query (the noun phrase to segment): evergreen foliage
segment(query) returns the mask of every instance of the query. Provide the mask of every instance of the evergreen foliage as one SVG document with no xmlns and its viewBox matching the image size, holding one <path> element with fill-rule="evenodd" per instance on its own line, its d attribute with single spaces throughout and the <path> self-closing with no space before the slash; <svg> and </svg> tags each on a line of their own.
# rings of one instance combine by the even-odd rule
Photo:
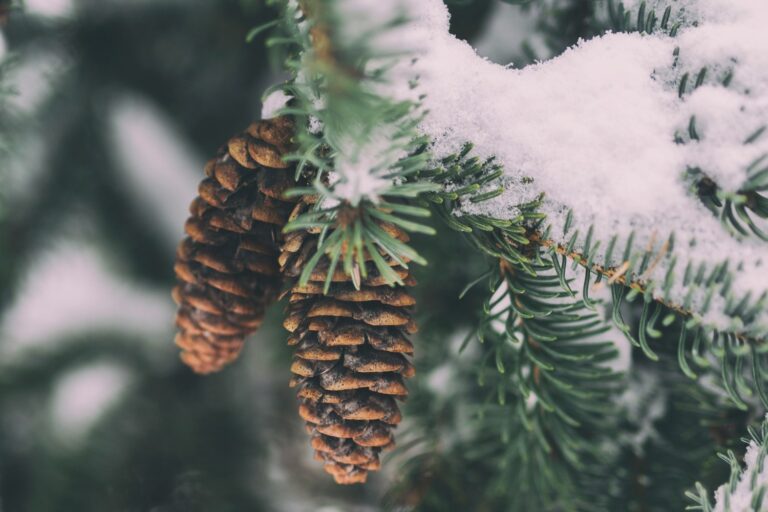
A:
<svg viewBox="0 0 768 512">
<path fill-rule="evenodd" d="M 715 510 L 763 510 L 768 489 L 768 480 L 766 470 L 766 457 L 768 453 L 768 422 L 764 422 L 760 428 L 749 428 L 749 437 L 742 440 L 748 444 L 747 466 L 743 468 L 731 449 L 725 454 L 720 454 L 720 458 L 730 466 L 730 477 L 727 482 L 720 487 L 716 493 L 717 505 L 712 504 L 704 487 L 697 482 L 695 492 L 688 492 L 687 496 L 696 503 L 686 508 L 690 510 L 710 511 Z"/>
<path fill-rule="evenodd" d="M 662 496 L 681 506 L 682 484 L 676 477 L 643 482 L 640 474 L 626 471 L 625 476 L 648 491 L 637 492 L 621 483 L 609 469 L 628 461 L 605 445 L 616 437 L 620 422 L 612 409 L 627 381 L 609 367 L 616 355 L 613 343 L 598 337 L 610 328 L 597 312 L 603 303 L 590 297 L 593 288 L 609 289 L 612 325 L 644 355 L 667 369 L 670 357 L 687 379 L 715 376 L 734 406 L 745 411 L 766 406 L 763 331 L 751 321 L 765 306 L 766 297 L 735 297 L 730 292 L 728 263 L 712 269 L 687 267 L 677 275 L 673 259 L 662 283 L 644 279 L 675 245 L 674 234 L 658 248 L 634 247 L 632 234 L 621 247 L 616 239 L 596 240 L 591 226 L 573 226 L 570 214 L 565 226 L 566 245 L 552 241 L 550 224 L 537 209 L 537 202 L 509 206 L 517 212 L 510 220 L 465 213 L 460 204 L 482 203 L 499 195 L 505 186 L 502 170 L 492 161 L 470 157 L 472 146 L 427 168 L 428 147 L 418 134 L 402 130 L 402 121 L 419 106 L 404 105 L 392 116 L 377 114 L 395 108 L 385 97 L 373 98 L 371 85 L 380 79 L 376 49 L 342 37 L 344 17 L 330 17 L 335 8 L 305 2 L 299 15 L 288 6 L 284 26 L 300 54 L 291 63 L 296 79 L 283 89 L 294 98 L 282 112 L 301 116 L 311 135 L 302 134 L 297 155 L 315 186 L 295 193 L 319 193 L 321 206 L 329 199 L 334 206 L 306 217 L 297 227 L 336 229 L 320 249 L 338 261 L 343 247 L 373 246 L 375 235 L 336 219 L 338 209 L 357 207 L 359 198 L 335 194 L 339 156 L 345 153 L 338 127 L 354 127 L 359 147 L 365 147 L 374 128 L 359 127 L 361 120 L 373 120 L 376 130 L 387 122 L 397 134 L 391 146 L 418 160 L 403 173 L 393 164 L 391 179 L 415 192 L 401 195 L 407 206 L 363 194 L 363 212 L 387 210 L 387 221 L 419 230 L 417 226 L 399 218 L 399 214 L 426 215 L 422 208 L 428 204 L 449 227 L 463 233 L 477 250 L 497 261 L 478 281 L 490 278 L 493 295 L 486 300 L 480 325 L 474 336 L 483 344 L 474 358 L 477 392 L 454 398 L 470 408 L 471 433 L 446 448 L 438 441 L 426 442 L 427 450 L 406 462 L 407 472 L 399 490 L 403 503 L 415 509 L 436 510 L 452 501 L 477 510 L 584 510 L 609 509 L 611 499 L 662 508 Z M 547 43 L 552 52 L 564 49 L 577 37 L 589 37 L 609 29 L 676 36 L 683 21 L 672 7 L 642 2 L 629 9 L 619 3 L 543 2 L 542 12 L 549 14 L 538 29 L 553 36 Z M 732 193 L 721 191 L 700 168 L 687 171 L 702 201 L 733 230 L 744 235 L 763 235 L 750 214 L 765 218 L 761 158 L 749 166 L 745 187 Z M 701 320 L 710 301 L 694 308 L 693 291 L 697 288 L 726 298 L 725 314 L 735 319 L 732 328 L 717 331 Z M 706 82 L 707 69 L 677 72 L 680 98 Z M 670 290 L 680 277 L 690 291 L 682 304 L 668 298 Z M 678 143 L 698 139 L 695 116 Z M 473 497 L 457 496 L 459 481 L 472 481 Z M 693 472 L 706 456 L 681 457 Z M 391 255 L 405 254 L 406 248 L 380 244 Z M 413 183 L 439 185 L 439 190 L 412 189 Z M 330 65 L 334 67 L 307 80 L 307 74 Z M 622 266 L 610 267 L 612 255 L 621 255 Z M 715 79 L 728 87 L 730 71 Z M 761 137 L 764 129 L 759 127 L 745 145 Z M 701 418 L 686 425 L 693 430 L 706 422 Z M 676 348 L 660 355 L 657 343 Z M 431 411 L 440 418 L 457 412 Z M 596 259 L 600 245 L 607 249 L 600 260 Z M 709 446 L 727 441 L 716 435 Z M 665 441 L 670 442 L 679 432 L 672 430 Z M 701 402 L 699 414 L 711 409 Z M 689 385 L 689 395 L 701 388 Z M 680 439 L 696 438 L 690 431 Z M 677 405 L 669 409 L 684 414 Z M 412 146 L 401 145 L 410 138 Z"/>
<path fill-rule="evenodd" d="M 308 230 L 319 235 L 317 248 L 298 279 L 304 285 L 318 264 L 328 262 L 326 292 L 335 270 L 342 270 L 357 287 L 371 266 L 391 283 L 403 283 L 386 259 L 410 269 L 418 280 L 420 337 L 416 342 L 416 367 L 395 454 L 387 461 L 395 475 L 384 500 L 388 509 L 424 511 L 598 511 L 728 510 L 746 499 L 754 511 L 768 506 L 768 484 L 762 481 L 768 444 L 768 423 L 755 426 L 768 407 L 768 354 L 765 331 L 754 320 L 768 305 L 768 295 L 741 297 L 729 292 L 735 265 L 708 268 L 666 258 L 676 239 L 667 233 L 654 248 L 597 237 L 593 226 L 567 221 L 559 244 L 541 207 L 547 191 L 525 204 L 510 204 L 506 218 L 471 211 L 512 187 L 498 161 L 476 157 L 470 139 L 458 153 L 436 160 L 418 124 L 428 113 L 419 102 L 396 100 L 379 92 L 394 64 L 413 58 L 406 47 L 388 51 L 375 38 L 406 27 L 407 17 L 380 18 L 366 30 L 355 32 L 342 0 L 271 1 L 241 1 L 90 7 L 77 16 L 50 21 L 22 15 L 6 31 L 10 47 L 21 56 L 42 44 L 66 47 L 72 60 L 51 94 L 33 115 L 42 132 L 10 115 L 3 102 L 12 89 L 5 80 L 7 60 L 0 68 L 0 158 L 16 137 L 40 137 L 44 172 L 23 202 L 1 197 L 0 312 L 12 308 L 34 255 L 54 233 L 65 231 L 65 215 L 82 213 L 94 223 L 100 242 L 124 275 L 148 286 L 167 286 L 172 257 L 160 230 L 125 189 L 117 173 L 103 114 L 117 91 L 129 90 L 162 105 L 200 150 L 210 154 L 230 133 L 252 121 L 253 92 L 264 90 L 268 61 L 288 78 L 264 93 L 282 92 L 289 100 L 275 112 L 295 119 L 296 196 L 316 196 L 312 208 L 290 221 L 284 232 Z M 260 483 L 276 477 L 264 468 L 280 455 L 291 461 L 290 493 L 305 485 L 315 508 L 335 494 L 350 503 L 376 502 L 376 489 L 335 491 L 301 471 L 304 452 L 295 452 L 293 405 L 271 367 L 288 368 L 289 353 L 271 344 L 233 373 L 202 382 L 177 367 L 153 359 L 156 349 L 132 334 L 106 330 L 61 339 L 51 348 L 0 365 L 0 407 L 35 422 L 35 429 L 50 434 L 51 427 L 30 410 L 46 403 L 61 376 L 91 361 L 114 360 L 132 370 L 136 385 L 95 426 L 86 445 L 62 448 L 54 442 L 18 448 L 18 440 L 30 442 L 11 421 L 0 420 L 0 492 L 9 510 L 289 510 L 289 495 L 269 497 Z M 676 36 L 687 21 L 674 1 L 534 0 L 508 2 L 530 17 L 546 54 L 525 41 L 516 66 L 558 55 L 577 42 L 613 31 Z M 682 170 L 692 193 L 723 225 L 723 235 L 768 240 L 768 171 L 765 156 L 748 164 L 742 185 L 728 189 L 699 167 Z M 730 87 L 734 74 L 728 62 L 693 70 L 676 65 L 672 73 L 681 101 L 707 82 Z M 497 3 L 484 0 L 452 0 L 452 31 L 468 39 L 478 34 Z M 716 330 L 702 319 L 711 301 L 694 302 L 694 293 L 722 299 L 730 327 Z M 706 133 L 694 115 L 676 138 L 679 145 L 695 145 Z M 390 223 L 416 235 L 406 243 L 380 227 Z M 690 292 L 684 302 L 672 300 L 668 290 L 680 281 Z M 743 143 L 746 147 L 767 137 L 765 126 L 756 126 Z M 660 282 L 643 278 L 661 264 L 668 270 Z M 748 468 L 741 467 L 745 448 L 737 439 L 749 432 Z M 283 339 L 267 327 L 264 337 Z"/>
</svg>

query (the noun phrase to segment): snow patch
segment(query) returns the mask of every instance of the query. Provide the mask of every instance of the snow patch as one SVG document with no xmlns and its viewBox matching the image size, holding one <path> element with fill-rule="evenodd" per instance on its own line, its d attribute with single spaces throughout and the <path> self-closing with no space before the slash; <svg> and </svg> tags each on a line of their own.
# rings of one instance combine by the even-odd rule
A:
<svg viewBox="0 0 768 512">
<path fill-rule="evenodd" d="M 122 176 L 140 203 L 144 204 L 148 213 L 146 220 L 159 223 L 167 234 L 168 248 L 172 249 L 183 234 L 182 228 L 188 214 L 188 204 L 197 191 L 197 185 L 204 163 L 187 142 L 180 138 L 168 119 L 157 109 L 143 98 L 127 95 L 114 102 L 110 114 L 111 133 L 114 151 L 122 165 L 117 167 L 122 171 Z"/>
<path fill-rule="evenodd" d="M 716 504 L 713 512 L 750 512 L 754 511 L 751 501 L 761 487 L 768 490 L 768 462 L 765 458 L 768 454 L 768 441 L 764 441 L 763 446 L 759 446 L 753 439 L 748 446 L 744 459 L 746 466 L 733 492 L 728 491 L 729 484 L 727 483 L 719 487 L 715 494 Z M 766 502 L 763 498 L 763 507 Z M 768 415 L 765 420 L 768 421 Z"/>
<path fill-rule="evenodd" d="M 174 307 L 166 290 L 156 291 L 132 285 L 117 278 L 98 252 L 86 243 L 68 242 L 58 244 L 33 264 L 20 290 L 19 298 L 5 316 L 0 328 L 3 342 L 0 346 L 0 353 L 6 361 L 27 350 L 89 330 L 108 329 L 136 333 L 147 338 L 170 339 Z"/>
<path fill-rule="evenodd" d="M 263 100 L 262 110 L 261 115 L 262 119 L 268 119 L 276 116 L 277 111 L 286 106 L 291 97 L 286 94 L 283 90 L 277 89 L 272 92 L 265 98 Z"/>
<path fill-rule="evenodd" d="M 10 69 L 8 81 L 13 85 L 16 92 L 8 98 L 8 104 L 12 109 L 24 114 L 32 114 L 43 105 L 54 92 L 60 79 L 68 70 L 70 66 L 70 61 L 60 49 L 46 48 L 45 51 L 34 50 L 21 54 L 20 63 Z"/>
<path fill-rule="evenodd" d="M 622 434 L 622 441 L 631 447 L 637 455 L 642 455 L 646 442 L 658 436 L 654 423 L 663 417 L 667 408 L 667 395 L 657 374 L 647 370 L 639 370 L 633 374 L 629 384 L 622 395 L 618 398 L 616 403 L 617 407 L 625 412 L 626 418 L 633 427 L 633 431 Z"/>
<path fill-rule="evenodd" d="M 101 362 L 70 371 L 57 380 L 52 398 L 50 413 L 52 422 L 58 436 L 69 443 L 81 440 L 95 424 L 122 395 L 131 381 L 131 375 L 124 367 L 111 363 Z"/>
<path fill-rule="evenodd" d="M 420 129 L 432 139 L 436 159 L 458 152 L 467 141 L 473 142 L 476 156 L 494 157 L 504 166 L 506 189 L 503 195 L 474 206 L 472 212 L 510 219 L 518 206 L 546 192 L 543 208 L 556 242 L 567 243 L 573 232 L 564 233 L 567 213 L 572 209 L 574 224 L 584 236 L 587 226 L 594 226 L 594 240 L 603 241 L 596 260 L 606 259 L 606 244 L 615 233 L 619 235 L 609 266 L 621 266 L 625 245 L 634 231 L 634 253 L 647 249 L 661 253 L 663 243 L 674 233 L 675 247 L 663 249 L 665 258 L 641 278 L 661 284 L 674 257 L 678 258 L 675 285 L 667 296 L 680 305 L 687 300 L 708 325 L 724 329 L 737 328 L 739 320 L 725 314 L 725 299 L 716 293 L 705 313 L 706 291 L 703 286 L 690 296 L 681 278 L 687 263 L 710 271 L 729 258 L 733 281 L 730 291 L 737 300 L 750 293 L 753 301 L 768 289 L 768 256 L 764 242 L 750 238 L 743 240 L 728 232 L 692 192 L 687 170 L 695 166 L 713 174 L 727 190 L 735 191 L 748 179 L 746 165 L 768 149 L 768 136 L 745 146 L 744 141 L 768 119 L 768 32 L 762 29 L 768 21 L 768 3 L 755 1 L 689 0 L 677 4 L 686 23 L 676 39 L 663 34 L 611 33 L 580 43 L 557 58 L 518 70 L 507 69 L 479 57 L 471 46 L 447 33 L 447 9 L 440 0 L 424 0 L 413 7 L 409 36 L 421 50 L 417 62 L 402 61 L 390 76 L 418 78 L 419 86 L 411 90 L 401 78 L 380 89 L 395 98 L 416 100 L 424 93 L 423 107 L 429 112 Z M 692 93 L 679 99 L 677 81 L 683 72 L 690 72 L 689 90 L 702 66 L 711 66 L 709 81 Z M 692 116 L 696 116 L 700 140 L 680 145 L 675 138 L 685 134 Z M 768 333 L 768 311 L 763 310 L 752 327 L 756 336 Z M 729 70 L 735 71 L 731 87 L 726 90 L 719 82 Z"/>
<path fill-rule="evenodd" d="M 356 206 L 364 198 L 377 201 L 380 195 L 392 186 L 392 180 L 386 176 L 399 159 L 407 156 L 405 151 L 392 145 L 393 135 L 387 126 L 375 130 L 363 144 L 359 144 L 350 138 L 341 139 L 337 145 L 338 152 L 335 159 L 335 173 L 337 180 L 332 186 L 334 196 L 348 200 L 352 206 Z"/>
<path fill-rule="evenodd" d="M 24 6 L 26 11 L 35 15 L 46 17 L 66 17 L 71 15 L 74 10 L 74 4 L 73 0 L 24 0 Z"/>
</svg>

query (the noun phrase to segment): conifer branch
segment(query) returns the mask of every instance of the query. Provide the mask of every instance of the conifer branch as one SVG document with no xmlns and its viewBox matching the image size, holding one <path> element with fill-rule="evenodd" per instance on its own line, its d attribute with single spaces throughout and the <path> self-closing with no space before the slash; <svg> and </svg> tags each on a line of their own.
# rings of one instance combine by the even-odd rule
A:
<svg viewBox="0 0 768 512">
<path fill-rule="evenodd" d="M 582 253 L 569 248 L 550 239 L 542 239 L 541 233 L 533 232 L 528 235 L 530 242 L 559 255 L 563 256 L 573 263 L 577 264 L 601 277 L 606 279 L 608 285 L 618 284 L 626 287 L 633 292 L 644 295 L 652 294 L 653 290 L 648 288 L 648 284 L 642 277 L 634 278 L 628 277 L 627 272 L 630 262 L 625 262 L 619 267 L 606 267 L 595 262 L 590 263 L 590 259 Z M 662 297 L 650 297 L 654 301 L 687 320 L 693 320 L 688 327 L 696 326 L 695 311 L 691 309 Z M 736 332 L 731 333 L 734 338 L 741 342 L 758 346 L 765 343 L 765 339 L 755 337 L 745 332 Z M 659 252 L 654 255 L 649 255 L 648 259 L 649 263 L 648 268 L 653 268 L 665 255 L 668 244 L 664 244 Z M 603 279 L 599 279 L 592 287 L 598 287 Z"/>
<path fill-rule="evenodd" d="M 506 176 L 499 162 L 470 157 L 470 146 L 437 162 L 428 153 L 429 142 L 418 133 L 419 105 L 387 99 L 369 85 L 387 79 L 378 54 L 368 38 L 345 40 L 339 36 L 344 20 L 335 17 L 335 4 L 303 1 L 299 12 L 286 8 L 284 41 L 295 50 L 289 65 L 295 78 L 283 88 L 292 99 L 283 111 L 298 119 L 297 148 L 292 159 L 304 186 L 292 193 L 317 196 L 311 208 L 292 219 L 286 232 L 308 230 L 319 237 L 299 279 L 305 285 L 321 260 L 327 263 L 321 270 L 332 276 L 338 267 L 357 287 L 369 267 L 390 282 L 399 282 L 395 267 L 425 261 L 402 238 L 388 236 L 387 229 L 432 232 L 427 226 L 409 219 L 429 216 L 429 205 L 452 228 L 463 233 L 476 248 L 499 262 L 494 284 L 501 296 L 488 301 L 480 329 L 481 374 L 491 389 L 474 441 L 491 453 L 498 444 L 499 431 L 520 443 L 481 462 L 495 467 L 501 481 L 515 481 L 556 502 L 559 496 L 571 495 L 582 458 L 597 457 L 593 442 L 579 428 L 605 416 L 594 412 L 595 394 L 605 399 L 612 378 L 596 368 L 611 357 L 591 346 L 590 333 L 578 320 L 595 317 L 594 329 L 607 327 L 592 311 L 598 304 L 589 296 L 595 287 L 608 287 L 612 296 L 611 320 L 637 348 L 654 361 L 664 352 L 652 341 L 675 328 L 677 362 L 684 375 L 695 379 L 700 372 L 719 372 L 722 386 L 735 404 L 746 411 L 757 395 L 768 408 L 768 349 L 763 312 L 768 302 L 768 290 L 740 286 L 732 260 L 709 259 L 706 265 L 688 257 L 687 248 L 676 251 L 674 233 L 659 240 L 652 234 L 627 232 L 599 240 L 600 225 L 574 225 L 573 211 L 562 222 L 568 200 L 545 204 L 544 191 L 533 200 L 528 187 L 524 200 L 483 210 L 483 204 L 531 178 Z M 693 193 L 734 232 L 722 231 L 724 237 L 766 234 L 753 217 L 768 218 L 768 204 L 764 195 L 768 174 L 760 158 L 746 171 L 744 185 L 726 191 L 705 169 L 691 168 L 687 170 Z M 631 10 L 614 1 L 608 2 L 608 17 L 616 31 L 675 37 L 689 22 L 670 6 L 641 2 Z M 388 183 L 349 194 L 350 174 L 345 174 L 350 155 L 363 148 L 368 156 L 374 133 L 387 126 L 386 152 L 400 152 L 398 160 L 365 162 L 370 177 Z M 705 84 L 729 85 L 733 73 L 718 77 L 706 68 L 684 71 L 679 50 L 664 52 L 675 60 L 669 75 L 681 100 Z M 699 141 L 704 132 L 692 116 L 685 133 L 678 134 L 678 145 Z M 642 296 L 636 323 L 622 316 L 622 304 Z M 579 388 L 584 370 L 606 378 L 598 388 Z M 578 355 L 546 344 L 579 340 Z M 745 146 L 762 138 L 762 127 L 745 139 Z M 572 277 L 575 269 L 583 279 L 578 294 Z M 495 330 L 501 317 L 506 322 L 504 331 Z M 542 204 L 555 219 L 549 224 Z M 382 30 L 402 22 L 395 19 Z"/>
<path fill-rule="evenodd" d="M 429 182 L 417 182 L 411 178 L 426 166 L 428 159 L 423 140 L 416 132 L 417 106 L 407 102 L 393 101 L 376 93 L 372 86 L 379 78 L 381 62 L 371 64 L 382 58 L 365 37 L 351 41 L 340 38 L 341 22 L 333 4 L 303 0 L 297 13 L 286 4 L 283 26 L 290 37 L 280 37 L 292 44 L 296 56 L 289 67 L 295 76 L 283 89 L 292 99 L 281 112 L 290 114 L 297 120 L 296 151 L 285 160 L 297 162 L 297 178 L 308 186 L 290 191 L 289 195 L 315 194 L 318 198 L 313 208 L 292 219 L 286 227 L 286 232 L 310 228 L 323 234 L 318 250 L 340 264 L 346 275 L 353 276 L 356 268 L 365 273 L 365 267 L 355 263 L 364 259 L 365 247 L 375 247 L 373 254 L 385 254 L 399 262 L 404 269 L 410 261 L 422 264 L 426 261 L 410 247 L 381 229 L 382 225 L 396 226 L 407 231 L 433 234 L 433 229 L 420 222 L 410 219 L 430 216 L 429 210 L 412 204 L 415 197 L 438 188 Z M 402 282 L 382 259 L 374 257 L 373 262 L 381 275 L 393 284 Z M 344 163 L 359 156 L 362 160 L 354 175 L 344 174 Z M 382 20 L 381 30 L 389 30 L 404 22 L 400 19 Z M 381 152 L 372 160 L 357 153 L 372 150 Z M 386 147 L 368 148 L 378 140 L 386 134 Z M 363 189 L 340 192 L 355 186 L 354 180 L 360 180 Z M 379 182 L 374 189 L 366 188 L 365 180 Z M 307 264 L 307 276 L 321 255 Z M 393 159 L 385 155 L 400 155 Z"/>
<path fill-rule="evenodd" d="M 617 354 L 613 343 L 601 339 L 607 328 L 600 318 L 562 288 L 552 264 L 545 261 L 533 265 L 536 276 L 506 259 L 501 259 L 489 280 L 491 295 L 485 302 L 483 317 L 474 335 L 466 337 L 462 350 L 475 338 L 480 342 L 468 350 L 475 363 L 475 383 L 466 382 L 466 393 L 473 406 L 472 430 L 451 453 L 450 457 L 463 456 L 464 473 L 489 473 L 492 481 L 481 484 L 487 494 L 473 498 L 476 507 L 502 508 L 509 503 L 523 503 L 538 510 L 585 510 L 608 497 L 598 491 L 603 483 L 594 472 L 595 466 L 608 466 L 603 444 L 614 435 L 616 426 L 611 400 L 623 387 L 623 376 L 608 367 Z M 405 486 L 409 499 L 437 499 L 430 494 L 431 482 Z M 408 466 L 415 472 L 406 482 L 428 470 L 420 464 L 432 465 L 440 453 L 430 455 Z M 441 479 L 442 469 L 435 466 L 429 474 Z"/>
<path fill-rule="evenodd" d="M 728 450 L 726 454 L 720 454 L 720 458 L 730 466 L 731 472 L 728 482 L 720 486 L 715 493 L 716 504 L 711 503 L 709 491 L 699 482 L 695 482 L 695 490 L 688 491 L 686 495 L 694 504 L 687 506 L 685 510 L 697 510 L 703 512 L 744 512 L 764 510 L 768 500 L 768 419 L 765 419 L 759 429 L 748 427 L 749 437 L 741 439 L 748 446 L 745 458 L 746 468 L 742 466 L 733 451 Z"/>
<path fill-rule="evenodd" d="M 766 295 L 751 303 L 748 298 L 728 305 L 729 312 L 744 316 L 744 322 L 735 324 L 734 330 L 724 331 L 707 326 L 689 303 L 678 304 L 667 298 L 673 277 L 674 263 L 670 264 L 665 282 L 661 287 L 646 277 L 673 251 L 674 237 L 670 238 L 655 251 L 651 247 L 639 252 L 633 250 L 631 235 L 617 266 L 607 266 L 598 262 L 595 256 L 602 242 L 594 239 L 591 229 L 583 236 L 566 221 L 565 233 L 573 232 L 569 242 L 565 245 L 554 241 L 542 215 L 538 213 L 538 201 L 517 207 L 519 215 L 508 222 L 482 215 L 462 214 L 459 206 L 485 195 L 503 185 L 497 174 L 498 168 L 492 159 L 482 162 L 470 156 L 471 146 L 467 145 L 461 153 L 444 160 L 441 166 L 430 173 L 430 178 L 443 184 L 444 192 L 430 196 L 448 226 L 465 234 L 480 251 L 509 262 L 530 275 L 536 275 L 535 265 L 544 261 L 550 262 L 563 289 L 573 296 L 567 266 L 581 267 L 585 273 L 580 297 L 586 307 L 595 308 L 589 294 L 595 286 L 609 286 L 613 297 L 612 321 L 625 335 L 651 359 L 657 359 L 648 339 L 660 336 L 659 325 L 669 326 L 679 318 L 678 362 L 682 371 L 691 378 L 698 377 L 689 362 L 706 371 L 711 371 L 713 364 L 704 354 L 711 353 L 719 366 L 719 378 L 734 403 L 743 408 L 747 407 L 743 394 L 756 393 L 767 407 L 768 360 L 763 336 L 741 329 L 764 305 Z M 717 286 L 727 291 L 727 267 L 723 265 L 706 274 L 700 269 L 695 271 L 689 263 L 683 278 L 687 286 L 707 286 L 712 294 Z M 643 312 L 636 328 L 626 323 L 621 314 L 621 305 L 625 298 L 631 299 L 638 295 L 643 297 Z M 620 254 L 614 239 L 606 244 L 605 261 L 613 260 L 611 254 Z M 655 301 L 659 305 L 652 311 L 651 305 Z M 575 250 L 578 243 L 584 251 Z"/>
</svg>

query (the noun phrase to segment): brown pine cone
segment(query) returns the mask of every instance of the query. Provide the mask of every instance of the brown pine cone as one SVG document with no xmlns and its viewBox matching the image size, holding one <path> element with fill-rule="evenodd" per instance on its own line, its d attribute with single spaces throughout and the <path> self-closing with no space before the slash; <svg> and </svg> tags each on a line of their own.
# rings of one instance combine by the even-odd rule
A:
<svg viewBox="0 0 768 512">
<path fill-rule="evenodd" d="M 181 359 L 196 372 L 205 374 L 217 371 L 238 357 L 246 337 L 260 326 L 266 309 L 276 298 L 282 283 L 277 260 L 282 229 L 294 205 L 282 195 L 293 183 L 293 170 L 281 158 L 290 148 L 293 125 L 287 117 L 254 122 L 246 132 L 232 138 L 205 167 L 206 178 L 199 185 L 199 195 L 190 206 L 191 216 L 184 227 L 187 235 L 178 248 L 175 270 L 179 282 L 172 293 L 179 308 L 176 320 L 179 330 L 175 342 L 182 350 Z"/>
<path fill-rule="evenodd" d="M 403 379 L 413 376 L 415 370 L 406 356 L 412 354 L 413 347 L 407 336 L 417 331 L 410 312 L 416 301 L 403 286 L 389 287 L 371 262 L 367 262 L 367 278 L 361 278 L 360 289 L 355 289 L 351 279 L 340 269 L 334 273 L 329 291 L 324 296 L 323 287 L 329 266 L 325 257 L 313 271 L 309 283 L 303 286 L 297 283 L 303 267 L 316 249 L 317 235 L 305 232 L 286 235 L 281 256 L 281 265 L 286 278 L 294 278 L 284 326 L 290 333 L 288 344 L 297 347 L 291 368 L 293 375 L 290 386 L 298 388 L 299 414 L 305 421 L 317 459 L 339 484 L 365 483 L 368 471 L 380 468 L 379 453 L 394 446 L 393 430 L 402 418 L 395 399 L 405 399 L 407 392 Z M 396 271 L 408 287 L 416 284 L 405 269 L 397 266 Z M 408 239 L 405 233 L 391 226 L 381 226 L 402 240 Z M 304 207 L 299 203 L 296 212 Z"/>
</svg>

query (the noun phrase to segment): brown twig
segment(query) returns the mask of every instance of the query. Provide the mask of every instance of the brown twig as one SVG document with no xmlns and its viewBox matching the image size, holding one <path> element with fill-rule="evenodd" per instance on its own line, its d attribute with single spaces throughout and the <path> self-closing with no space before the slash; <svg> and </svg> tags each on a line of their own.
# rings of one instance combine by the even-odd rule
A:
<svg viewBox="0 0 768 512">
<path fill-rule="evenodd" d="M 588 259 L 581 253 L 574 251 L 570 251 L 562 245 L 550 239 L 543 239 L 539 232 L 532 232 L 528 237 L 532 244 L 537 244 L 542 247 L 553 248 L 556 253 L 562 255 L 584 267 L 607 278 L 609 284 L 617 283 L 643 294 L 648 293 L 648 283 L 642 276 L 633 280 L 627 273 L 629 262 L 623 262 L 619 267 L 609 267 L 597 264 L 588 265 Z M 663 298 L 653 297 L 653 300 L 659 303 L 682 316 L 688 318 L 693 317 L 694 312 L 674 302 Z M 764 342 L 743 332 L 739 333 L 733 333 L 737 339 L 746 343 L 759 344 Z M 656 266 L 668 251 L 668 243 L 665 243 L 651 265 Z M 644 275 L 648 274 L 647 270 Z"/>
</svg>

